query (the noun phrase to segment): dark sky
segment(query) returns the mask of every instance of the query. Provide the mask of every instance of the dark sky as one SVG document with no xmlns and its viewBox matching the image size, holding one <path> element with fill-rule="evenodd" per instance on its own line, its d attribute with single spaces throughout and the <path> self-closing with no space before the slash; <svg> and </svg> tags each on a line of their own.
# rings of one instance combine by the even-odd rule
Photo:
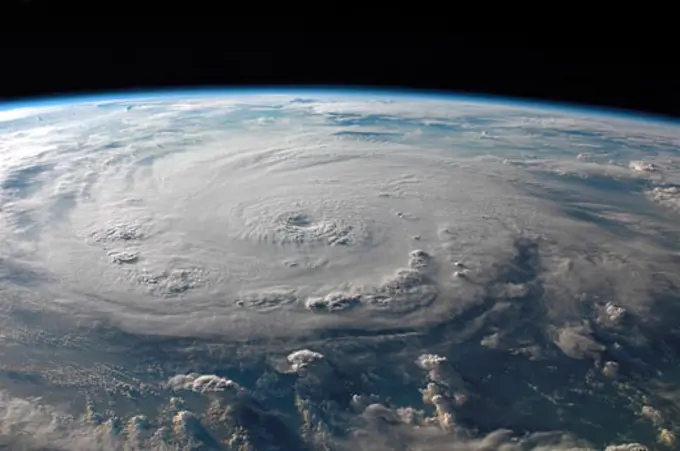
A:
<svg viewBox="0 0 680 451">
<path fill-rule="evenodd" d="M 593 45 L 565 46 L 571 40 L 564 38 L 560 46 L 536 45 L 542 38 L 526 34 L 437 33 L 410 32 L 314 33 L 248 33 L 148 32 L 52 33 L 0 33 L 3 68 L 0 73 L 0 97 L 4 99 L 47 94 L 104 91 L 116 89 L 211 85 L 215 86 L 303 84 L 308 85 L 359 85 L 437 89 L 559 100 L 635 109 L 680 116 L 680 67 L 670 58 L 659 58 L 658 51 L 641 44 L 634 46 Z"/>
</svg>

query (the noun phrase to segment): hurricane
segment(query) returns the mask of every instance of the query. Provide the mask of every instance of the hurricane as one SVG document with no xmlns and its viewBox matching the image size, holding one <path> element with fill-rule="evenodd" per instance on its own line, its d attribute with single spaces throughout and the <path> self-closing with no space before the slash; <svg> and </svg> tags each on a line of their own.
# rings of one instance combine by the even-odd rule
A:
<svg viewBox="0 0 680 451">
<path fill-rule="evenodd" d="M 448 450 L 675 450 L 680 416 L 679 358 L 680 270 L 680 127 L 671 121 L 625 113 L 428 93 L 283 90 L 159 92 L 87 97 L 1 106 L 0 122 L 0 449 Z"/>
</svg>

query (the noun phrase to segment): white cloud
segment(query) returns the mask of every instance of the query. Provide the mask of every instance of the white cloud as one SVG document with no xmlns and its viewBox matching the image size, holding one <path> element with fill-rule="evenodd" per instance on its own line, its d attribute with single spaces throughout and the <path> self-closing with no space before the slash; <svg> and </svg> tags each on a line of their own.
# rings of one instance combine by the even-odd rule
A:
<svg viewBox="0 0 680 451">
<path fill-rule="evenodd" d="M 427 420 L 415 419 L 413 415 L 403 415 L 404 409 L 394 410 L 379 404 L 374 404 L 367 407 L 362 414 L 363 426 L 353 431 L 352 441 L 346 445 L 348 449 L 370 450 L 415 449 L 426 451 L 596 451 L 596 447 L 567 433 L 561 432 L 538 432 L 517 436 L 512 431 L 500 429 L 486 434 L 476 434 L 461 428 L 452 433 L 445 432 L 437 425 L 428 424 Z M 640 444 L 612 444 L 605 449 L 608 451 L 647 451 L 648 448 Z"/>
<path fill-rule="evenodd" d="M 31 107 L 9 108 L 0 109 L 0 123 L 12 121 L 20 119 L 35 118 L 37 123 L 39 115 L 51 113 L 58 111 L 63 110 L 63 106 L 42 106 L 38 107 Z"/>
<path fill-rule="evenodd" d="M 311 351 L 306 349 L 302 349 L 294 352 L 288 355 L 287 359 L 290 364 L 293 371 L 298 371 L 305 368 L 313 363 L 324 359 L 323 355 L 317 352 Z"/>
<path fill-rule="evenodd" d="M 168 382 L 169 387 L 176 390 L 184 389 L 202 393 L 219 392 L 232 392 L 237 394 L 243 390 L 236 382 L 214 375 L 202 375 L 193 373 L 186 375 L 177 375 L 171 378 Z"/>
</svg>

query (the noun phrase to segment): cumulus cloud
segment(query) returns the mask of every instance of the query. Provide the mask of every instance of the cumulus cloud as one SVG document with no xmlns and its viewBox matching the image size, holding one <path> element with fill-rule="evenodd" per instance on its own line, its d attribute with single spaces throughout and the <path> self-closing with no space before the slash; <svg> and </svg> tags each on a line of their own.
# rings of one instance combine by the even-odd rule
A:
<svg viewBox="0 0 680 451">
<path fill-rule="evenodd" d="M 665 207 L 678 211 L 680 211 L 680 189 L 676 186 L 662 186 L 658 187 L 654 187 L 646 193 L 653 201 Z"/>
<path fill-rule="evenodd" d="M 101 450 L 140 450 L 145 449 L 161 451 L 171 451 L 179 448 L 165 441 L 158 436 L 143 434 L 147 424 L 139 417 L 133 418 L 126 427 L 125 433 L 119 434 L 115 421 L 108 421 L 94 425 L 86 416 L 73 416 L 41 403 L 39 399 L 24 399 L 14 397 L 1 390 L 0 395 L 0 416 L 2 423 L 0 430 L 0 446 L 6 449 L 36 450 L 72 450 L 76 449 Z"/>
<path fill-rule="evenodd" d="M 291 366 L 292 371 L 298 371 L 308 367 L 309 365 L 324 359 L 323 355 L 319 353 L 305 349 L 291 353 L 286 357 Z"/>
<path fill-rule="evenodd" d="M 598 356 L 600 352 L 604 351 L 606 348 L 592 337 L 592 333 L 587 324 L 575 324 L 563 327 L 555 332 L 555 344 L 568 356 L 574 358 L 582 358 L 589 357 L 594 358 Z"/>
<path fill-rule="evenodd" d="M 352 435 L 353 441 L 351 446 L 355 449 L 368 450 L 405 450 L 414 448 L 430 451 L 594 451 L 598 448 L 587 442 L 563 432 L 540 432 L 519 436 L 509 430 L 499 429 L 486 434 L 476 434 L 461 428 L 451 432 L 444 431 L 437 425 L 431 424 L 423 414 L 406 409 L 392 409 L 380 404 L 372 404 L 365 409 L 360 419 L 361 426 L 353 430 Z M 607 445 L 605 451 L 647 451 L 648 447 L 636 443 Z"/>
<path fill-rule="evenodd" d="M 180 389 L 191 390 L 202 393 L 219 392 L 232 392 L 237 393 L 243 390 L 236 382 L 214 375 L 201 375 L 194 373 L 187 375 L 177 375 L 171 378 L 168 382 L 169 387 L 176 390 Z"/>
</svg>

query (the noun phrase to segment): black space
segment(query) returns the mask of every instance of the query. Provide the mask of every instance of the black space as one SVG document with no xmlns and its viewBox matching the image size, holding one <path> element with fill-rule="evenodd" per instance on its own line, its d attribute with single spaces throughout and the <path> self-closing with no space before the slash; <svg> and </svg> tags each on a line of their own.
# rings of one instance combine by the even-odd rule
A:
<svg viewBox="0 0 680 451">
<path fill-rule="evenodd" d="M 628 46 L 536 46 L 541 37 L 518 33 L 511 34 L 395 32 L 324 33 L 274 32 L 128 32 L 122 33 L 26 32 L 22 33 L 0 33 L 3 68 L 0 72 L 0 98 L 5 100 L 49 94 L 89 93 L 119 89 L 161 88 L 179 86 L 298 85 L 352 85 L 419 88 L 565 101 L 639 110 L 680 117 L 680 66 L 671 58 L 661 58 L 646 45 Z"/>
</svg>

